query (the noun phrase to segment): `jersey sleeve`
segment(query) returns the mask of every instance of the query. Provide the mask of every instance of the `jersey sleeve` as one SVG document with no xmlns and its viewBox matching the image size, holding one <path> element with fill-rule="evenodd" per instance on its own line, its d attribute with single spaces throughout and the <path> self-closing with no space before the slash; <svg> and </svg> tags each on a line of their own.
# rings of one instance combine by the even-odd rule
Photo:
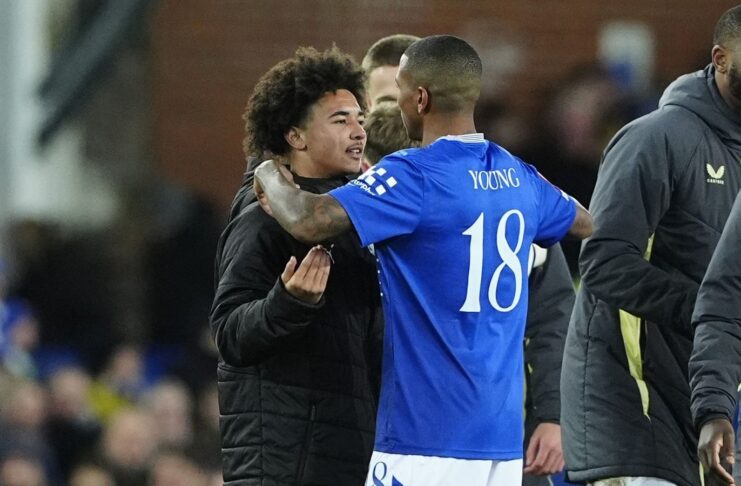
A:
<svg viewBox="0 0 741 486">
<path fill-rule="evenodd" d="M 533 183 L 538 204 L 538 227 L 535 239 L 537 244 L 547 247 L 552 246 L 563 238 L 574 222 L 576 215 L 576 203 L 573 198 L 549 182 L 531 165 L 523 163 L 525 169 Z"/>
<path fill-rule="evenodd" d="M 363 246 L 383 241 L 398 236 L 409 234 L 416 228 L 420 220 L 424 191 L 424 176 L 414 164 L 400 156 L 389 156 L 367 171 L 358 178 L 341 187 L 329 192 L 344 208 L 359 236 Z"/>
</svg>

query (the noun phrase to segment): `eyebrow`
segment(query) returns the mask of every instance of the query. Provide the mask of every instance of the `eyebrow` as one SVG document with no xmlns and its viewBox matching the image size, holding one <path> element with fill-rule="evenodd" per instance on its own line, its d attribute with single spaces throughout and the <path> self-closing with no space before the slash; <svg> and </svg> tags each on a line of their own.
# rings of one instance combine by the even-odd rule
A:
<svg viewBox="0 0 741 486">
<path fill-rule="evenodd" d="M 336 116 L 350 116 L 351 112 L 344 110 L 338 110 L 330 115 L 329 118 L 335 117 Z M 365 116 L 365 114 L 363 110 L 359 110 L 357 116 Z"/>
</svg>

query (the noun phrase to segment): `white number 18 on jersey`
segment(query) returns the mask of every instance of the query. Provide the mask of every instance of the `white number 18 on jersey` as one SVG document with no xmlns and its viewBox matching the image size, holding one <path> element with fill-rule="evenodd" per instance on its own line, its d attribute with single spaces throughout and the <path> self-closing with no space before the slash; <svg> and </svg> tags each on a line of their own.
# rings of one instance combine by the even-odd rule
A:
<svg viewBox="0 0 741 486">
<path fill-rule="evenodd" d="M 523 214 L 518 210 L 514 209 L 506 212 L 498 222 L 496 241 L 497 250 L 502 260 L 501 264 L 496 267 L 488 288 L 488 298 L 490 303 L 497 311 L 508 312 L 515 308 L 520 300 L 523 282 L 523 271 L 517 254 L 520 250 L 523 242 L 525 225 Z M 461 308 L 460 312 L 481 312 L 480 297 L 483 269 L 484 225 L 484 215 L 483 211 L 471 227 L 466 230 L 461 234 L 471 237 L 470 248 L 470 258 L 466 299 Z M 515 287 L 512 303 L 505 307 L 500 304 L 497 298 L 497 290 L 500 278 L 506 266 L 514 275 Z M 514 250 L 510 246 L 506 239 L 506 224 L 511 217 L 517 217 L 519 228 L 518 238 Z"/>
</svg>

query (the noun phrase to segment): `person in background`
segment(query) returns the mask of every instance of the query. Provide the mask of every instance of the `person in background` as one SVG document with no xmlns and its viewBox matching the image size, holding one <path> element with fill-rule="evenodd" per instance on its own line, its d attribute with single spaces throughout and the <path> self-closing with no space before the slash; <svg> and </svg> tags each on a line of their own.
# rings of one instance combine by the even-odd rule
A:
<svg viewBox="0 0 741 486">
<path fill-rule="evenodd" d="M 419 143 L 409 139 L 402 121 L 400 109 L 397 102 L 380 102 L 366 117 L 364 127 L 367 137 L 366 146 L 363 155 L 363 167 L 364 171 L 375 165 L 384 157 L 401 149 L 417 147 Z"/>
<path fill-rule="evenodd" d="M 395 34 L 379 39 L 369 48 L 363 59 L 361 64 L 367 76 L 366 85 L 369 112 L 373 111 L 380 103 L 388 102 L 397 103 L 399 90 L 395 80 L 401 57 L 409 46 L 421 38 L 416 36 L 404 34 Z"/>
<path fill-rule="evenodd" d="M 700 463 L 708 474 L 724 484 L 735 484 L 735 480 L 728 470 L 734 463 L 734 443 L 733 416 L 736 410 L 738 386 L 741 381 L 741 259 L 738 254 L 741 243 L 741 198 L 737 197 L 733 208 L 700 287 L 692 321 L 695 331 L 692 356 L 689 363 L 690 381 L 692 392 L 692 411 L 694 422 L 699 431 L 698 452 Z"/>
<path fill-rule="evenodd" d="M 690 411 L 690 390 L 687 373 L 693 338 L 691 320 L 698 289 L 741 184 L 741 38 L 741 5 L 725 12 L 716 25 L 710 63 L 704 70 L 681 76 L 666 89 L 657 110 L 629 124 L 619 131 L 605 149 L 590 207 L 595 223 L 594 235 L 583 244 L 579 260 L 582 280 L 568 332 L 562 372 L 562 433 L 569 479 L 599 486 L 611 484 L 696 486 L 700 482 L 696 432 Z"/>
</svg>

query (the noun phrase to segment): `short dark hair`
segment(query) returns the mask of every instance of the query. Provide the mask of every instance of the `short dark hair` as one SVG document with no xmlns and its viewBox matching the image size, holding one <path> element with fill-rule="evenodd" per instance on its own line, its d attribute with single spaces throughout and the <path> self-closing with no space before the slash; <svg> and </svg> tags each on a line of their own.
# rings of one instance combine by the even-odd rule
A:
<svg viewBox="0 0 741 486">
<path fill-rule="evenodd" d="M 718 21 L 715 28 L 713 40 L 714 45 L 725 45 L 729 42 L 734 40 L 741 39 L 741 4 L 724 12 Z"/>
<path fill-rule="evenodd" d="M 409 46 L 420 39 L 419 37 L 405 34 L 394 34 L 380 39 L 373 44 L 368 50 L 362 61 L 362 66 L 368 74 L 374 69 L 385 66 L 398 66 L 401 57 Z"/>
<path fill-rule="evenodd" d="M 408 72 L 416 83 L 426 87 L 432 95 L 434 100 L 434 106 L 441 111 L 454 111 L 473 108 L 480 94 L 482 71 L 482 62 L 478 54 L 472 46 L 462 39 L 451 35 L 437 35 L 424 38 L 411 45 L 405 52 L 407 59 L 404 70 Z"/>
<path fill-rule="evenodd" d="M 269 70 L 258 82 L 249 100 L 244 115 L 246 134 L 244 141 L 244 149 L 247 156 L 261 156 L 264 151 L 269 151 L 276 155 L 286 155 L 290 150 L 290 146 L 285 139 L 285 135 L 291 127 L 298 126 L 305 122 L 312 106 L 327 93 L 333 93 L 341 89 L 349 90 L 356 98 L 361 108 L 365 109 L 365 76 L 363 70 L 351 57 L 335 46 L 322 52 L 310 47 L 300 47 L 291 58 L 281 61 Z"/>
<path fill-rule="evenodd" d="M 365 119 L 364 127 L 367 136 L 364 154 L 366 159 L 373 165 L 377 163 L 385 156 L 402 149 L 419 146 L 417 142 L 412 141 L 407 134 L 401 115 L 401 110 L 396 102 L 382 102 L 375 107 Z"/>
</svg>

